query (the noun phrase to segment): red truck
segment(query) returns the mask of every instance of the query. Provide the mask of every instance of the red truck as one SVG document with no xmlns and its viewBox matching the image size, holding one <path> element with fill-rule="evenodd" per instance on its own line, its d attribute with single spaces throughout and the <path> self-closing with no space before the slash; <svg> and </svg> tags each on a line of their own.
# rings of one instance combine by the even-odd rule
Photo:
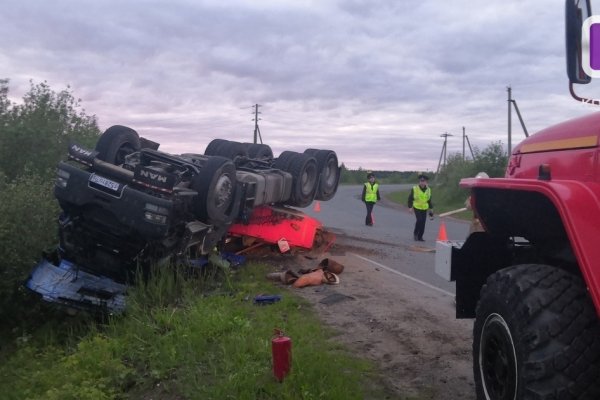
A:
<svg viewBox="0 0 600 400">
<path fill-rule="evenodd" d="M 504 178 L 473 178 L 461 180 L 460 186 L 469 190 L 474 216 L 480 220 L 485 231 L 472 233 L 464 242 L 437 242 L 436 271 L 456 283 L 456 318 L 475 318 L 472 349 L 477 398 L 489 400 L 522 399 L 600 399 L 600 112 L 544 129 L 527 138 L 512 150 Z M 586 44 L 582 39 L 583 23 L 591 14 L 589 1 L 566 0 L 567 66 L 571 93 L 578 101 L 591 102 L 574 94 L 574 84 L 588 83 L 592 79 L 584 72 Z"/>
</svg>

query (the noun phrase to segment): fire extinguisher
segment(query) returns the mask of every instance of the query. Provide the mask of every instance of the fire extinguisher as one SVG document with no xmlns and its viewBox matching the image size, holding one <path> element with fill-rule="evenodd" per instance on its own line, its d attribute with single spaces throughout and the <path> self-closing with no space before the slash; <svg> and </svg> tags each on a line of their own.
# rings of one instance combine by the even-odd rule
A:
<svg viewBox="0 0 600 400">
<path fill-rule="evenodd" d="M 285 376 L 290 372 L 292 352 L 291 353 L 292 342 L 289 337 L 284 336 L 284 332 L 279 329 L 275 329 L 273 338 L 272 339 L 272 349 L 273 369 L 273 373 L 276 379 L 280 382 L 282 382 Z"/>
</svg>

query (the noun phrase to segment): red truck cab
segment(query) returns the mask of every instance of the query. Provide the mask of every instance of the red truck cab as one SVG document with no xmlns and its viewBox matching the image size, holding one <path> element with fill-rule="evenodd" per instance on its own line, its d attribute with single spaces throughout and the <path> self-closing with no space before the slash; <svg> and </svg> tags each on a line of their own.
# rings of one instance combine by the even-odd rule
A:
<svg viewBox="0 0 600 400">
<path fill-rule="evenodd" d="M 461 180 L 460 186 L 469 190 L 474 215 L 481 223 L 484 231 L 472 233 L 464 242 L 437 242 L 436 272 L 456 282 L 456 318 L 475 318 L 473 334 L 473 369 L 478 399 L 492 400 L 519 399 L 600 399 L 600 243 L 600 211 L 599 156 L 600 112 L 546 128 L 529 137 L 512 150 L 504 178 L 470 178 Z M 574 85 L 591 82 L 581 66 L 586 44 L 582 37 L 584 22 L 591 13 L 589 1 L 566 0 L 567 63 L 571 94 L 580 102 L 595 103 L 575 95 Z"/>
</svg>

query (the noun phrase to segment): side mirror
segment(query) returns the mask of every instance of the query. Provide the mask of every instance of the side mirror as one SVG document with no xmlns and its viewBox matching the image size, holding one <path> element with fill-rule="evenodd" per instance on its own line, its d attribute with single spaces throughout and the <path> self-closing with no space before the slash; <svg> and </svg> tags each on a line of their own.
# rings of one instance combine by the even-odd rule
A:
<svg viewBox="0 0 600 400">
<path fill-rule="evenodd" d="M 567 73 L 570 83 L 582 84 L 586 84 L 591 81 L 591 77 L 584 72 L 582 65 L 582 27 L 583 23 L 591 14 L 590 0 L 566 0 L 565 17 L 566 49 Z"/>
</svg>

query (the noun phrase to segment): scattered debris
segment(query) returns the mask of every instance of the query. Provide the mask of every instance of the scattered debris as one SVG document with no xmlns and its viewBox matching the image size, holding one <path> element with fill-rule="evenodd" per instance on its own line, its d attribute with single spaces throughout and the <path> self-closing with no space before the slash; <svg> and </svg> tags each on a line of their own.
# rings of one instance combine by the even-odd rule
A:
<svg viewBox="0 0 600 400">
<path fill-rule="evenodd" d="M 295 282 L 298 278 L 300 276 L 295 272 L 291 270 L 286 270 L 282 272 L 276 272 L 267 274 L 267 278 L 271 280 L 278 281 L 285 284 L 291 284 Z"/>
<path fill-rule="evenodd" d="M 44 258 L 32 272 L 30 277 L 26 284 L 28 288 L 40 294 L 45 301 L 57 303 L 80 310 L 88 310 L 98 308 L 114 313 L 120 313 L 124 311 L 127 286 L 116 282 L 109 278 L 88 273 L 81 270 L 63 258 L 57 266 Z"/>
<path fill-rule="evenodd" d="M 332 259 L 325 258 L 320 262 L 316 268 L 306 268 L 300 269 L 296 272 L 291 270 L 285 270 L 281 272 L 275 272 L 267 274 L 267 279 L 280 282 L 286 284 L 292 284 L 294 287 L 299 288 L 307 286 L 317 286 L 326 283 L 324 284 L 336 285 L 340 283 L 339 274 L 344 270 L 344 266 Z"/>
<path fill-rule="evenodd" d="M 319 263 L 319 267 L 322 267 L 324 270 L 329 271 L 336 274 L 340 274 L 342 273 L 344 269 L 344 265 L 343 265 L 332 259 L 326 258 Z"/>
<path fill-rule="evenodd" d="M 329 305 L 341 302 L 347 300 L 355 300 L 355 298 L 350 296 L 345 295 L 336 292 L 329 295 L 319 300 L 319 303 L 326 304 L 324 305 Z"/>
<path fill-rule="evenodd" d="M 283 296 L 279 295 L 256 295 L 254 299 L 253 303 L 257 305 L 264 305 L 273 304 L 281 300 Z"/>
</svg>

